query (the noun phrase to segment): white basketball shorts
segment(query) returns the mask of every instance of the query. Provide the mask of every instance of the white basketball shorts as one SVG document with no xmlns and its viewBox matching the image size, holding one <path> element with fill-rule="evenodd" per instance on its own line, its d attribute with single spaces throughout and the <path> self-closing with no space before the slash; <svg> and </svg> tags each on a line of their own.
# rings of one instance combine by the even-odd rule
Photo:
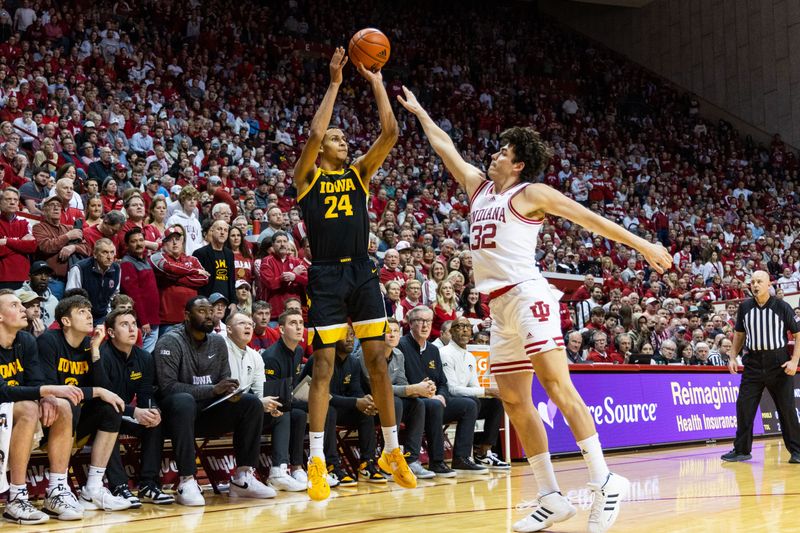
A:
<svg viewBox="0 0 800 533">
<path fill-rule="evenodd" d="M 490 343 L 490 372 L 495 375 L 505 373 L 533 371 L 531 357 L 542 352 L 564 347 L 564 340 L 560 325 L 560 309 L 557 295 L 551 290 L 546 279 L 542 278 L 523 282 L 513 287 L 509 291 L 490 301 L 490 309 L 492 320 Z"/>
</svg>

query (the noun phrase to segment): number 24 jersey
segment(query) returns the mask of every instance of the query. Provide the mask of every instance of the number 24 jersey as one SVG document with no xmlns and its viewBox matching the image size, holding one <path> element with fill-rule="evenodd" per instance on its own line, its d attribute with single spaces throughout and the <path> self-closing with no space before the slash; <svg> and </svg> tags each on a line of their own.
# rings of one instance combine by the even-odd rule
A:
<svg viewBox="0 0 800 533">
<path fill-rule="evenodd" d="M 369 221 L 367 204 L 368 194 L 361 181 L 358 171 L 352 165 L 339 171 L 327 171 L 318 169 L 309 187 L 298 195 L 297 202 L 300 206 L 307 230 L 313 261 L 332 261 L 344 259 L 366 258 L 368 255 Z"/>
</svg>

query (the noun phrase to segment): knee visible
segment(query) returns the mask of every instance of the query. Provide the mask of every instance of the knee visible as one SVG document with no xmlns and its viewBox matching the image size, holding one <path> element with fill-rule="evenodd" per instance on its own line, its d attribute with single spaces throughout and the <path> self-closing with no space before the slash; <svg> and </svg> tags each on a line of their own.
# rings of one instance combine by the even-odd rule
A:
<svg viewBox="0 0 800 533">
<path fill-rule="evenodd" d="M 541 380 L 540 382 L 548 397 L 555 403 L 560 406 L 571 401 L 575 394 L 575 389 L 569 382 L 565 383 L 559 380 Z"/>
<path fill-rule="evenodd" d="M 259 399 L 255 395 L 247 393 L 249 394 L 243 394 L 239 400 L 241 407 L 245 412 L 246 416 L 255 418 L 257 413 L 263 413 L 263 405 Z"/>
<path fill-rule="evenodd" d="M 323 357 L 317 358 L 315 356 L 313 363 L 313 375 L 312 386 L 314 383 L 325 384 L 329 383 L 331 377 L 333 372 L 333 364 Z M 326 388 L 329 385 L 325 385 Z"/>
<path fill-rule="evenodd" d="M 21 422 L 31 423 L 36 421 L 38 419 L 39 407 L 37 401 L 27 400 L 14 403 L 13 418 L 14 423 Z"/>
<path fill-rule="evenodd" d="M 437 416 L 441 418 L 443 414 L 444 410 L 444 405 L 439 401 L 435 399 L 428 399 L 424 402 L 425 406 L 425 410 L 428 416 Z"/>
<path fill-rule="evenodd" d="M 459 398 L 458 402 L 463 405 L 464 416 L 467 417 L 476 418 L 478 411 L 478 405 L 476 401 L 471 398 Z"/>
<path fill-rule="evenodd" d="M 195 400 L 190 394 L 181 392 L 167 396 L 161 404 L 162 409 L 170 416 L 179 417 L 189 417 L 193 420 L 195 416 L 197 408 L 197 404 Z"/>
</svg>

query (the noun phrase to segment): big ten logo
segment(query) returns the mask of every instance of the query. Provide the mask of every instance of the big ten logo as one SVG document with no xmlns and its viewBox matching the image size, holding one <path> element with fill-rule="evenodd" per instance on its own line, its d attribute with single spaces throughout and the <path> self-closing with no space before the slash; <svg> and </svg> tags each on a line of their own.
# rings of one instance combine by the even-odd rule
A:
<svg viewBox="0 0 800 533">
<path fill-rule="evenodd" d="M 530 307 L 533 317 L 541 322 L 545 322 L 549 318 L 550 314 L 550 305 L 541 301 L 536 302 Z"/>
</svg>

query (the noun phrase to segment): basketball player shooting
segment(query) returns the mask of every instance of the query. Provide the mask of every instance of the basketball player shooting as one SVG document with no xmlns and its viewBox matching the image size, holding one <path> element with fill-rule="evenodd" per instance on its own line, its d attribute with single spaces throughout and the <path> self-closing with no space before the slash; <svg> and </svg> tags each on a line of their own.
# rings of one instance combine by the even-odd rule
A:
<svg viewBox="0 0 800 533">
<path fill-rule="evenodd" d="M 486 175 L 461 157 L 449 136 L 436 125 L 411 91 L 404 87 L 405 98 L 398 96 L 400 103 L 417 117 L 433 148 L 470 198 L 470 241 L 476 285 L 480 292 L 489 294 L 491 315 L 490 370 L 496 378 L 504 407 L 522 442 L 539 488 L 538 505 L 530 515 L 514 524 L 515 532 L 539 531 L 574 516 L 576 509 L 560 492 L 551 461 L 544 426 L 531 401 L 532 371 L 568 423 L 589 469 L 589 488 L 595 493 L 587 527 L 591 533 L 606 532 L 615 521 L 630 484 L 626 478 L 610 472 L 605 461 L 597 432 L 587 407 L 571 382 L 560 324 L 558 300 L 537 268 L 534 256 L 539 232 L 546 214 L 563 217 L 593 232 L 637 249 L 659 274 L 671 266 L 672 258 L 663 246 L 648 242 L 589 210 L 549 186 L 532 182 L 547 165 L 550 155 L 546 145 L 532 128 L 514 127 L 503 132 L 500 138 L 501 149 L 494 154 Z"/>
<path fill-rule="evenodd" d="M 360 63 L 357 70 L 370 83 L 376 99 L 381 128 L 379 137 L 366 153 L 347 167 L 348 145 L 344 132 L 336 127 L 328 129 L 338 91 L 342 81 L 342 69 L 349 60 L 340 46 L 333 54 L 330 64 L 330 84 L 310 126 L 309 137 L 295 166 L 294 181 L 298 194 L 297 198 L 308 230 L 312 259 L 308 274 L 309 320 L 311 324 L 314 365 L 309 398 L 309 422 L 310 458 L 308 466 L 308 495 L 314 500 L 325 500 L 330 493 L 323 449 L 324 429 L 329 400 L 329 386 L 334 364 L 335 342 L 346 338 L 349 318 L 361 343 L 371 382 L 375 407 L 380 416 L 385 445 L 378 463 L 383 470 L 391 474 L 398 485 L 408 488 L 416 487 L 416 478 L 407 465 L 398 441 L 392 388 L 384 355 L 384 334 L 387 322 L 377 273 L 367 254 L 369 230 L 367 203 L 370 178 L 382 164 L 398 138 L 398 128 L 380 72 L 369 71 Z"/>
</svg>

